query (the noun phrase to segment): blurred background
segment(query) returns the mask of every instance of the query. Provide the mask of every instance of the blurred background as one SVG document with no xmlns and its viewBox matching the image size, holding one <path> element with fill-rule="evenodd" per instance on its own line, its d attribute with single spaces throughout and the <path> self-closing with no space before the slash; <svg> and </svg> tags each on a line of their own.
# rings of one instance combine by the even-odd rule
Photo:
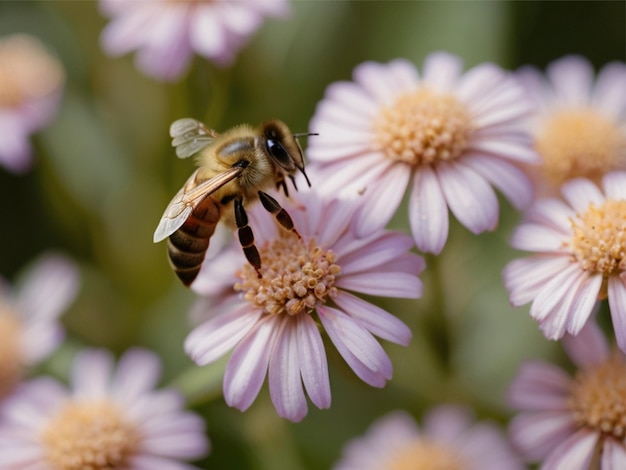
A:
<svg viewBox="0 0 626 470">
<path fill-rule="evenodd" d="M 504 264 L 516 256 L 506 242 L 519 217 L 503 199 L 500 227 L 494 232 L 475 237 L 452 221 L 450 240 L 439 258 L 427 257 L 424 298 L 414 301 L 377 301 L 413 328 L 414 340 L 408 348 L 384 343 L 394 363 L 394 377 L 383 390 L 362 384 L 328 343 L 333 404 L 330 410 L 318 411 L 312 404 L 304 421 L 295 425 L 277 417 L 265 388 L 251 409 L 243 414 L 226 406 L 221 397 L 221 364 L 197 369 L 184 354 L 181 345 L 190 328 L 187 311 L 195 295 L 179 283 L 168 266 L 164 244 L 152 244 L 152 234 L 166 205 L 193 170 L 193 162 L 175 159 L 167 129 L 174 119 L 192 116 L 221 131 L 245 121 L 254 124 L 273 116 L 286 121 L 294 132 L 304 132 L 327 85 L 338 80 L 350 80 L 353 67 L 366 60 L 387 61 L 402 56 L 420 67 L 426 54 L 442 49 L 463 57 L 467 68 L 488 60 L 510 70 L 529 63 L 541 68 L 566 54 L 581 54 L 597 68 L 612 60 L 626 60 L 626 2 L 566 2 L 428 1 L 412 2 L 294 1 L 286 19 L 268 19 L 244 46 L 232 66 L 221 68 L 198 56 L 188 73 L 173 83 L 162 83 L 141 73 L 133 63 L 134 54 L 112 59 L 100 49 L 100 33 L 107 23 L 96 1 L 1 1 L 0 6 L 0 36 L 24 31 L 37 37 L 61 60 L 67 75 L 61 108 L 52 124 L 32 137 L 36 155 L 33 169 L 21 176 L 0 168 L 0 275 L 12 281 L 35 257 L 49 250 L 65 253 L 80 265 L 82 280 L 81 294 L 63 318 L 69 339 L 37 372 L 64 376 L 71 353 L 81 346 L 107 347 L 117 353 L 137 344 L 158 352 L 165 364 L 164 385 L 177 385 L 188 395 L 190 406 L 206 418 L 213 449 L 202 468 L 321 469 L 336 461 L 346 440 L 361 433 L 377 417 L 392 409 L 404 408 L 419 418 L 424 410 L 446 401 L 471 405 L 479 418 L 505 422 L 510 415 L 502 397 L 521 360 L 535 356 L 562 362 L 561 348 L 544 340 L 525 308 L 511 309 L 500 276 Z M 407 231 L 406 210 L 400 209 L 392 227 Z"/>
</svg>

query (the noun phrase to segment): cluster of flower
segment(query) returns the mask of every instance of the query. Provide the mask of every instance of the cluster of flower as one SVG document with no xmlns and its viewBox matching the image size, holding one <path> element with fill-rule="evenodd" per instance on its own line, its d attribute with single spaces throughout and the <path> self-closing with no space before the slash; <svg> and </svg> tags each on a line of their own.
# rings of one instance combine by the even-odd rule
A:
<svg viewBox="0 0 626 470">
<path fill-rule="evenodd" d="M 512 447 L 491 423 L 472 424 L 467 410 L 444 405 L 425 416 L 422 436 L 409 415 L 398 412 L 373 425 L 366 437 L 349 444 L 336 468 L 422 468 L 415 462 L 450 468 L 522 468 L 514 449 L 527 461 L 543 462 L 543 468 L 622 468 L 626 466 L 626 82 L 626 64 L 608 63 L 595 78 L 589 62 L 573 55 L 553 62 L 544 74 L 530 67 L 511 74 L 493 64 L 483 64 L 463 72 L 461 59 L 445 52 L 428 55 L 420 72 L 410 62 L 362 63 L 354 71 L 354 81 L 330 84 L 309 126 L 318 135 L 307 148 L 312 187 L 280 201 L 290 214 L 304 242 L 298 243 L 263 212 L 251 209 L 250 216 L 264 265 L 262 279 L 246 262 L 237 243 L 229 246 L 205 263 L 192 287 L 200 297 L 192 313 L 203 320 L 185 340 L 185 351 L 199 365 L 209 364 L 232 351 L 224 376 L 223 395 L 227 404 L 243 411 L 251 406 L 268 376 L 269 393 L 279 416 L 298 422 L 307 414 L 307 396 L 317 408 L 330 408 L 331 394 L 323 331 L 359 379 L 374 387 L 383 387 L 392 376 L 392 362 L 376 338 L 407 346 L 412 331 L 398 318 L 361 296 L 419 299 L 424 291 L 419 275 L 426 267 L 425 260 L 410 249 L 437 255 L 445 248 L 449 229 L 449 212 L 474 235 L 495 229 L 500 215 L 495 187 L 525 216 L 510 242 L 514 248 L 534 253 L 504 266 L 504 284 L 515 307 L 532 302 L 530 313 L 548 339 L 561 340 L 572 361 L 581 368 L 573 379 L 553 364 L 525 363 L 510 388 L 510 405 L 522 412 L 510 422 Z M 50 377 L 21 382 L 22 368 L 43 358 L 63 339 L 57 319 L 79 289 L 76 268 L 63 257 L 49 256 L 39 262 L 16 292 L 2 292 L 0 307 L 0 468 L 128 468 L 141 469 L 190 468 L 177 461 L 199 458 L 209 449 L 202 418 L 183 410 L 183 400 L 173 391 L 153 391 L 159 375 L 158 358 L 138 348 L 125 353 L 114 372 L 111 353 L 86 349 L 75 358 L 70 392 Z M 192 51 L 226 64 L 265 16 L 283 13 L 284 2 L 258 2 L 253 10 L 236 3 L 168 2 L 167 13 L 154 2 L 103 2 L 107 14 L 115 18 L 102 35 L 106 51 L 120 54 L 138 48 L 138 67 L 154 76 L 171 80 L 182 74 Z M 34 39 L 20 36 L 0 41 L 0 121 L 16 131 L 0 138 L 0 162 L 11 170 L 24 170 L 29 160 L 28 136 L 52 118 L 63 83 L 62 69 Z M 410 187 L 407 198 L 410 234 L 385 229 Z M 616 342 L 614 349 L 596 322 L 598 305 L 607 298 Z M 133 35 L 149 19 L 156 27 L 152 34 Z"/>
</svg>

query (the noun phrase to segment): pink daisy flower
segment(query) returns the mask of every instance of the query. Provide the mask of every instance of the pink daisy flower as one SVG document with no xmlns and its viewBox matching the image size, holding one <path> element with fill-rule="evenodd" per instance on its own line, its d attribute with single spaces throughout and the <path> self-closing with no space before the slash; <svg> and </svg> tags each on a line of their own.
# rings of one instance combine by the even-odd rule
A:
<svg viewBox="0 0 626 470">
<path fill-rule="evenodd" d="M 492 186 L 496 187 L 518 208 L 525 207 L 531 197 L 532 185 L 516 164 L 535 162 L 536 156 L 530 147 L 530 137 L 523 131 L 523 119 L 529 111 L 529 101 L 525 99 L 520 86 L 505 72 L 494 64 L 482 64 L 463 74 L 459 57 L 444 53 L 434 53 L 426 58 L 421 78 L 415 67 L 403 59 L 385 64 L 366 62 L 354 69 L 354 82 L 338 82 L 329 86 L 310 124 L 311 131 L 321 134 L 309 143 L 307 153 L 311 162 L 320 167 L 325 190 L 361 199 L 360 210 L 353 216 L 358 235 L 372 233 L 386 225 L 396 211 L 405 193 L 409 187 L 409 222 L 417 247 L 422 251 L 440 253 L 448 237 L 448 207 L 463 225 L 475 234 L 496 228 L 498 220 L 498 202 Z"/>
<path fill-rule="evenodd" d="M 522 365 L 510 388 L 509 403 L 521 413 L 511 421 L 510 430 L 513 442 L 529 462 L 541 462 L 541 470 L 584 470 L 589 469 L 610 470 L 626 468 L 626 357 L 618 350 L 611 352 L 605 337 L 595 323 L 591 322 L 575 337 L 566 336 L 563 343 L 568 354 L 578 368 L 574 377 L 555 365 L 537 361 L 528 362 Z"/>
<path fill-rule="evenodd" d="M 58 110 L 64 82 L 64 71 L 58 60 L 48 53 L 44 45 L 35 37 L 23 34 L 18 34 L 0 38 L 0 132 L 2 136 L 0 140 L 0 164 L 11 171 L 18 173 L 26 171 L 32 165 L 32 150 L 29 140 L 31 134 L 47 126 L 55 116 Z"/>
<path fill-rule="evenodd" d="M 153 391 L 160 374 L 160 364 L 157 356 L 147 351 L 135 349 L 122 356 L 115 370 L 112 355 L 105 351 L 85 350 L 78 354 L 73 365 L 70 390 L 51 378 L 38 378 L 24 384 L 0 408 L 0 466 L 3 470 L 46 469 L 83 469 L 102 470 L 115 468 L 133 470 L 189 470 L 193 467 L 179 461 L 199 458 L 208 452 L 208 441 L 204 433 L 204 423 L 198 416 L 182 410 L 184 404 L 181 396 L 172 390 Z"/>
<path fill-rule="evenodd" d="M 79 279 L 77 269 L 71 261 L 62 256 L 49 254 L 39 259 L 23 277 L 22 281 L 13 289 L 0 278 L 0 399 L 12 391 L 21 379 L 24 368 L 38 363 L 51 353 L 63 340 L 63 330 L 57 319 L 65 311 L 77 294 Z"/>
<path fill-rule="evenodd" d="M 543 193 L 554 195 L 563 182 L 578 177 L 584 177 L 598 183 L 603 175 L 611 171 L 626 169 L 626 63 L 613 61 L 602 68 L 595 79 L 591 64 L 581 56 L 566 56 L 548 65 L 545 76 L 534 67 L 525 67 L 516 73 L 535 103 L 538 110 L 531 121 L 532 130 L 535 140 L 535 148 L 541 158 L 541 165 L 534 168 L 536 180 Z"/>
<path fill-rule="evenodd" d="M 614 172 L 604 176 L 601 189 L 587 179 L 575 179 L 563 185 L 562 192 L 566 202 L 555 199 L 539 200 L 528 213 L 526 219 L 514 232 L 511 243 L 514 248 L 536 253 L 530 257 L 512 261 L 505 268 L 503 274 L 505 284 L 510 293 L 510 301 L 515 307 L 531 302 L 530 315 L 538 321 L 545 336 L 550 339 L 560 339 L 566 332 L 577 335 L 589 318 L 598 300 L 607 298 L 619 347 L 626 352 L 626 172 Z"/>
<path fill-rule="evenodd" d="M 243 0 L 239 1 L 225 0 L 155 0 L 145 1 L 101 0 L 102 12 L 112 20 L 102 32 L 101 40 L 102 46 L 109 55 L 118 56 L 137 50 L 136 63 L 138 68 L 147 74 L 162 80 L 174 80 L 184 73 L 188 67 L 194 52 L 222 66 L 230 64 L 238 51 L 260 26 L 266 16 L 281 17 L 289 11 L 288 0 Z"/>
<path fill-rule="evenodd" d="M 391 413 L 372 424 L 364 437 L 354 439 L 345 446 L 341 460 L 332 469 L 337 470 L 383 470 L 446 469 L 481 470 L 487 469 L 510 470 L 522 470 L 522 466 L 495 425 L 486 422 L 473 423 L 471 414 L 467 409 L 454 406 L 439 406 L 426 415 L 422 431 L 410 415 L 401 411 Z"/>
<path fill-rule="evenodd" d="M 352 292 L 389 297 L 416 298 L 422 294 L 422 284 L 417 275 L 424 269 L 424 259 L 408 251 L 413 245 L 412 239 L 400 233 L 384 231 L 357 239 L 349 223 L 355 205 L 344 200 L 326 200 L 313 191 L 300 191 L 294 200 L 280 199 L 291 216 L 301 238 L 279 227 L 271 215 L 258 206 L 250 211 L 251 226 L 262 261 L 262 279 L 245 259 L 237 242 L 230 250 L 205 263 L 191 288 L 206 297 L 194 308 L 210 318 L 191 333 L 185 341 L 185 350 L 198 365 L 207 365 L 234 348 L 226 370 L 223 387 L 226 403 L 243 411 L 251 406 L 268 374 L 270 396 L 279 415 L 293 421 L 300 421 L 308 413 L 304 389 L 317 408 L 329 408 L 331 397 L 326 356 L 319 328 L 325 330 L 333 344 L 358 377 L 371 386 L 383 387 L 392 375 L 392 366 L 389 358 L 374 336 L 406 346 L 413 337 L 408 327 L 388 312 L 360 298 Z"/>
</svg>

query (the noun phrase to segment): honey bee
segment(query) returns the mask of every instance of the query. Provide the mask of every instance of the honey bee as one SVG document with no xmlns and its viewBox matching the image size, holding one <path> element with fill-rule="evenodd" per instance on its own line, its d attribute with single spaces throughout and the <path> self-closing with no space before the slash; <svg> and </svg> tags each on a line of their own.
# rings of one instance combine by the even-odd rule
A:
<svg viewBox="0 0 626 470">
<path fill-rule="evenodd" d="M 240 125 L 220 134 L 193 118 L 185 118 L 175 121 L 170 128 L 170 135 L 177 156 L 182 159 L 194 156 L 199 166 L 168 205 L 155 231 L 153 239 L 156 244 L 169 236 L 167 245 L 170 264 L 184 285 L 189 286 L 195 279 L 200 269 L 216 226 L 221 221 L 238 231 L 238 237 L 248 262 L 253 266 L 260 278 L 261 259 L 254 242 L 254 236 L 244 208 L 259 200 L 265 209 L 273 215 L 281 226 L 299 236 L 289 215 L 276 200 L 264 191 L 273 185 L 288 195 L 286 179 L 290 179 L 296 191 L 295 175 L 300 171 L 311 186 L 304 168 L 304 156 L 297 137 L 310 134 L 292 134 L 286 124 L 278 120 L 269 120 L 254 128 L 248 125 Z"/>
</svg>

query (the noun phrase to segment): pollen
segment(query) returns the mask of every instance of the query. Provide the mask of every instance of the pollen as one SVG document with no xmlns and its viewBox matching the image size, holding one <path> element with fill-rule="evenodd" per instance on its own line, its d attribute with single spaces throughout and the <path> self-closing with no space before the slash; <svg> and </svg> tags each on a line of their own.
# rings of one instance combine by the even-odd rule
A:
<svg viewBox="0 0 626 470">
<path fill-rule="evenodd" d="M 453 160 L 459 157 L 467 147 L 472 129 L 472 119 L 466 106 L 451 94 L 434 91 L 428 88 L 421 88 L 414 92 L 400 96 L 393 104 L 382 109 L 374 122 L 375 136 L 378 148 L 384 152 L 389 158 L 415 166 L 443 161 Z"/>
<path fill-rule="evenodd" d="M 573 254 L 584 270 L 596 273 L 601 273 L 605 279 L 612 275 L 626 270 L 626 200 L 606 200 L 602 205 L 598 206 L 591 204 L 585 212 L 574 217 L 570 221 L 572 225 L 573 233 L 570 245 Z"/>
<path fill-rule="evenodd" d="M 19 339 L 21 335 L 21 325 L 16 315 L 0 300 L 0 400 L 12 391 L 20 380 L 22 367 L 20 344 Z"/>
<path fill-rule="evenodd" d="M 44 428 L 41 436 L 48 466 L 57 470 L 110 470 L 116 468 L 127 468 L 131 457 L 136 453 L 140 440 L 137 430 L 127 422 L 118 407 L 110 401 L 105 400 L 68 402 Z"/>
<path fill-rule="evenodd" d="M 542 130 L 537 137 L 535 146 L 543 161 L 543 173 L 548 182 L 558 187 L 567 180 L 577 177 L 584 177 L 598 182 L 605 173 L 625 167 L 626 163 L 626 136 L 616 123 L 592 109 L 571 109 L 560 111 L 547 118 Z"/>
<path fill-rule="evenodd" d="M 300 313 L 312 311 L 318 302 L 324 303 L 328 297 L 333 298 L 337 296 L 337 289 L 334 285 L 335 279 L 342 269 L 335 262 L 337 256 L 330 250 L 323 250 L 313 238 L 307 243 L 290 234 L 285 234 L 259 250 L 263 264 L 261 270 L 263 278 L 258 278 L 256 271 L 248 264 L 244 265 L 238 274 L 242 282 L 235 284 L 235 290 L 243 293 L 245 299 L 270 314 L 281 314 L 296 315 Z"/>
<path fill-rule="evenodd" d="M 413 441 L 389 458 L 382 467 L 389 470 L 408 470 L 421 469 L 444 470 L 462 470 L 466 467 L 458 454 L 451 448 L 430 440 L 420 438 Z"/>
<path fill-rule="evenodd" d="M 582 427 L 591 428 L 605 435 L 611 436 L 620 441 L 626 440 L 626 363 L 622 354 L 614 353 L 608 360 L 594 367 L 578 373 L 573 384 L 568 404 L 578 425 Z"/>
</svg>

